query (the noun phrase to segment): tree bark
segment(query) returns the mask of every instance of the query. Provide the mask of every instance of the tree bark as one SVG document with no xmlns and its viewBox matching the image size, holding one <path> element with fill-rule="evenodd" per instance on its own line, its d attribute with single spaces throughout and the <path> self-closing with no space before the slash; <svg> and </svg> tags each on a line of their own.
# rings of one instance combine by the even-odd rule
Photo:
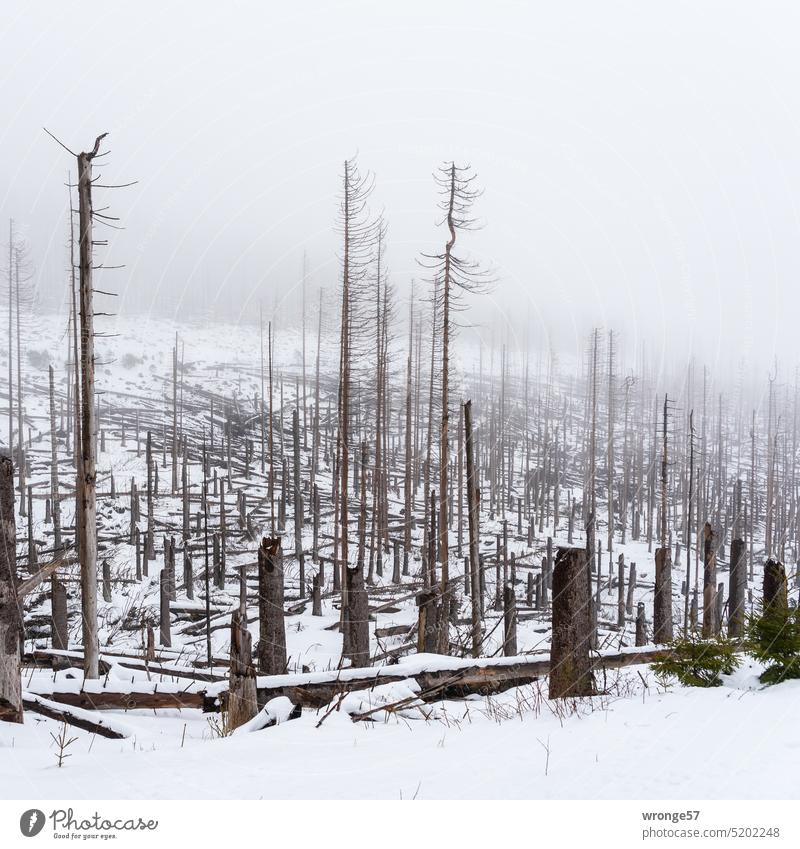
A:
<svg viewBox="0 0 800 849">
<path fill-rule="evenodd" d="M 285 673 L 287 664 L 284 613 L 284 587 L 283 556 L 280 537 L 263 539 L 258 552 L 259 588 L 259 623 L 258 666 L 261 673 L 269 675 Z"/>
<path fill-rule="evenodd" d="M 590 695 L 595 691 L 590 657 L 591 625 L 587 551 L 585 549 L 560 547 L 557 552 L 552 584 L 553 596 L 553 610 L 549 692 L 549 698 Z"/>
<path fill-rule="evenodd" d="M 655 581 L 653 626 L 655 643 L 666 643 L 672 640 L 673 634 L 672 611 L 672 569 L 670 547 L 659 547 L 655 553 Z"/>
<path fill-rule="evenodd" d="M 81 525 L 80 534 L 82 622 L 84 653 L 84 675 L 87 680 L 99 678 L 99 655 L 97 609 L 97 543 L 96 504 L 95 379 L 93 283 L 92 200 L 92 161 L 99 148 L 102 136 L 96 140 L 92 152 L 78 154 L 79 239 L 81 370 L 81 464 L 78 482 L 81 506 L 80 513 Z"/>
<path fill-rule="evenodd" d="M 14 508 L 14 470 L 11 458 L 8 454 L 0 454 L 0 720 L 23 723 L 20 666 L 20 651 L 23 629 L 22 606 L 16 590 L 16 530 Z"/>
</svg>

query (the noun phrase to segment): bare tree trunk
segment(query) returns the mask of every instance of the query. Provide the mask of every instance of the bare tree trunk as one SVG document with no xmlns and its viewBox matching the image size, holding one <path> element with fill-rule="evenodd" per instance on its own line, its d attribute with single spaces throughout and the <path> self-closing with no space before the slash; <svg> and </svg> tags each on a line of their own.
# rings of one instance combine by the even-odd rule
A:
<svg viewBox="0 0 800 849">
<path fill-rule="evenodd" d="M 673 633 L 672 622 L 672 604 L 671 553 L 669 547 L 659 547 L 655 553 L 655 581 L 653 626 L 655 643 L 666 643 L 672 640 Z"/>
<path fill-rule="evenodd" d="M 287 664 L 285 626 L 284 619 L 284 587 L 283 556 L 280 537 L 263 539 L 258 551 L 259 589 L 259 611 L 260 637 L 258 647 L 258 657 L 259 671 L 266 675 L 285 674 Z"/>
<path fill-rule="evenodd" d="M 346 625 L 349 635 L 347 642 L 352 667 L 357 668 L 369 666 L 370 662 L 369 647 L 369 621 L 368 598 L 364 582 L 363 566 L 356 565 L 355 567 L 347 567 L 345 571 L 347 586 L 348 607 L 347 612 Z"/>
<path fill-rule="evenodd" d="M 715 594 L 716 590 L 716 535 L 707 521 L 704 527 L 704 571 L 703 604 L 702 637 L 707 639 L 717 633 Z"/>
<path fill-rule="evenodd" d="M 247 617 L 237 610 L 233 612 L 231 620 L 231 639 L 229 685 L 227 708 L 228 712 L 228 728 L 232 730 L 252 719 L 258 712 L 255 670 L 252 661 L 252 639 L 247 627 Z"/>
<path fill-rule="evenodd" d="M 57 453 L 54 383 L 54 372 L 51 364 L 49 370 L 50 421 L 51 461 L 51 494 L 54 541 L 54 557 L 58 556 L 62 549 L 59 488 Z"/>
<path fill-rule="evenodd" d="M 96 507 L 95 377 L 93 284 L 92 233 L 92 160 L 98 151 L 102 136 L 96 139 L 92 152 L 78 154 L 80 305 L 81 365 L 81 432 L 82 458 L 78 484 L 81 496 L 81 591 L 84 658 L 84 675 L 87 680 L 99 678 L 99 655 L 97 609 L 97 540 Z"/>
<path fill-rule="evenodd" d="M 473 657 L 479 657 L 482 642 L 481 623 L 481 591 L 479 545 L 479 498 L 477 475 L 475 465 L 471 399 L 463 404 L 463 415 L 465 434 L 467 504 L 468 508 L 469 564 L 472 585 L 471 602 L 471 621 L 472 653 Z"/>
<path fill-rule="evenodd" d="M 412 294 L 409 315 L 409 334 L 406 382 L 405 433 L 405 452 L 404 461 L 405 465 L 404 490 L 404 540 L 403 573 L 408 575 L 408 566 L 411 553 L 411 534 L 413 518 L 412 489 L 412 379 L 413 335 L 413 289 Z"/>
<path fill-rule="evenodd" d="M 8 443 L 9 451 L 13 451 L 13 432 L 14 428 L 13 421 L 13 304 L 13 265 L 14 249 L 13 220 L 9 220 L 9 247 L 8 270 Z"/>
<path fill-rule="evenodd" d="M 587 553 L 584 548 L 558 548 L 553 577 L 553 609 L 549 691 L 549 698 L 590 695 L 595 691 L 590 656 L 591 631 L 589 581 Z"/>
<path fill-rule="evenodd" d="M 22 606 L 16 591 L 16 532 L 14 508 L 14 470 L 10 454 L 0 454 L 0 720 L 23 723 L 20 668 L 20 650 L 23 631 Z"/>
<path fill-rule="evenodd" d="M 747 581 L 745 555 L 745 542 L 740 538 L 734 538 L 731 543 L 731 550 L 729 584 L 729 602 L 728 635 L 732 638 L 739 638 L 744 635 L 745 613 L 745 592 Z"/>
<path fill-rule="evenodd" d="M 305 566 L 302 537 L 304 524 L 304 511 L 300 477 L 300 455 L 299 412 L 297 408 L 293 412 L 293 447 L 294 451 L 293 462 L 294 494 L 294 518 L 295 554 L 299 567 L 299 592 L 300 598 L 305 598 L 306 591 L 305 586 Z"/>
<path fill-rule="evenodd" d="M 177 386 L 178 382 L 178 361 L 177 332 L 176 334 L 176 342 L 173 351 L 173 366 L 172 423 L 172 466 L 171 493 L 174 497 L 178 488 L 178 420 Z"/>
</svg>

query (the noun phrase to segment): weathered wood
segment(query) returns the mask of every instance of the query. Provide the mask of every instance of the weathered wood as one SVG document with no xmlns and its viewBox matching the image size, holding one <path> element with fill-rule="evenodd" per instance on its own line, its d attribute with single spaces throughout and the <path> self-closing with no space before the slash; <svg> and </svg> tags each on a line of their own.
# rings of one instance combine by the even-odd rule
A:
<svg viewBox="0 0 800 849">
<path fill-rule="evenodd" d="M 421 669 L 412 656 L 406 666 L 404 660 L 398 664 L 366 669 L 356 669 L 318 673 L 276 676 L 260 676 L 257 680 L 258 706 L 278 696 L 286 696 L 296 705 L 317 709 L 322 708 L 343 693 L 370 688 L 377 685 L 415 679 L 423 691 L 436 687 L 445 680 L 454 679 L 443 689 L 438 690 L 434 700 L 442 698 L 461 698 L 471 695 L 489 695 L 529 684 L 548 675 L 552 665 L 548 658 L 534 659 L 524 656 L 494 660 L 483 659 L 476 661 L 450 659 L 446 668 Z M 604 653 L 591 659 L 591 667 L 599 671 L 649 663 L 669 655 L 670 649 L 655 648 Z M 203 710 L 214 712 L 227 697 L 225 687 L 210 687 L 203 702 Z"/>
<path fill-rule="evenodd" d="M 704 526 L 704 568 L 703 599 L 702 638 L 708 638 L 716 634 L 718 630 L 718 624 L 716 620 L 716 605 L 715 601 L 716 587 L 716 564 L 717 550 L 716 535 L 710 523 L 706 522 Z"/>
<path fill-rule="evenodd" d="M 553 577 L 553 614 L 551 652 L 550 656 L 551 668 L 549 687 L 550 698 L 592 695 L 594 687 L 590 657 L 591 627 L 589 605 L 589 580 L 586 549 L 559 547 L 557 554 Z"/>
<path fill-rule="evenodd" d="M 23 723 L 23 712 L 20 670 L 20 653 L 23 630 L 23 617 L 21 603 L 16 587 L 16 527 L 14 511 L 14 467 L 10 456 L 4 452 L 0 454 L 0 720 Z"/>
<path fill-rule="evenodd" d="M 57 576 L 53 575 L 51 581 L 51 642 L 53 650 L 68 650 L 68 618 L 66 589 L 63 583 L 58 580 Z M 54 655 L 53 664 L 54 669 L 63 668 L 63 663 Z"/>
<path fill-rule="evenodd" d="M 745 556 L 745 544 L 743 539 L 737 538 L 731 541 L 731 561 L 729 583 L 728 636 L 732 638 L 742 637 L 744 633 L 745 615 L 745 591 L 747 583 Z"/>
<path fill-rule="evenodd" d="M 22 698 L 24 708 L 29 711 L 41 715 L 59 722 L 63 722 L 86 731 L 110 739 L 125 739 L 127 735 L 106 725 L 102 718 L 95 721 L 79 715 L 55 702 L 36 695 L 25 693 Z"/>
<path fill-rule="evenodd" d="M 439 606 L 438 601 L 441 594 L 440 586 L 436 585 L 424 589 L 416 595 L 416 602 L 418 609 L 418 621 L 417 625 L 418 637 L 417 650 L 421 653 L 436 653 L 439 629 L 438 624 Z"/>
<path fill-rule="evenodd" d="M 259 639 L 257 655 L 259 671 L 266 674 L 281 674 L 285 672 L 287 663 L 284 612 L 284 590 L 283 557 L 280 537 L 262 539 L 258 552 L 259 597 Z"/>
<path fill-rule="evenodd" d="M 197 709 L 204 707 L 204 691 L 159 691 L 154 684 L 153 690 L 125 692 L 102 689 L 96 692 L 80 691 L 61 691 L 56 689 L 47 692 L 45 696 L 48 700 L 89 710 L 111 709 L 120 710 L 149 709 L 147 710 L 192 708 Z"/>
<path fill-rule="evenodd" d="M 96 679 L 99 675 L 98 664 L 99 654 L 97 608 L 97 526 L 96 503 L 96 432 L 93 279 L 93 252 L 92 161 L 98 152 L 102 135 L 95 140 L 93 151 L 80 153 L 77 157 L 79 214 L 79 281 L 81 407 L 81 460 L 78 475 L 78 488 L 80 503 L 81 590 L 83 643 L 85 650 L 84 672 L 87 678 Z"/>
<path fill-rule="evenodd" d="M 635 644 L 638 647 L 646 644 L 646 630 L 645 607 L 644 602 L 639 602 L 637 605 Z"/>
<path fill-rule="evenodd" d="M 364 667 L 369 665 L 369 614 L 368 597 L 364 581 L 363 568 L 357 565 L 353 567 L 347 567 L 345 571 L 348 603 L 344 625 L 348 632 L 348 639 L 344 642 L 349 648 L 348 656 L 351 662 L 352 667 Z"/>
<path fill-rule="evenodd" d="M 673 634 L 672 611 L 672 568 L 670 548 L 668 546 L 656 548 L 655 557 L 655 580 L 653 626 L 655 643 L 666 643 L 672 640 Z"/>
<path fill-rule="evenodd" d="M 517 653 L 517 623 L 516 600 L 513 584 L 507 583 L 504 587 L 504 627 L 503 655 L 508 656 L 515 656 Z"/>
<path fill-rule="evenodd" d="M 256 675 L 252 660 L 252 647 L 251 636 L 247 628 L 246 619 L 238 609 L 232 614 L 231 629 L 231 640 L 229 678 L 229 687 L 227 703 L 229 728 L 233 730 L 253 718 L 258 712 L 256 700 Z"/>
<path fill-rule="evenodd" d="M 471 399 L 463 404 L 464 446 L 466 457 L 466 475 L 469 565 L 472 586 L 471 601 L 471 645 L 473 657 L 479 657 L 482 643 L 481 615 L 482 587 L 480 575 L 481 569 L 479 550 L 479 519 L 480 499 L 475 465 Z"/>
<path fill-rule="evenodd" d="M 160 644 L 167 647 L 171 646 L 170 612 L 168 583 L 169 581 L 167 569 L 161 569 L 159 577 L 160 619 Z"/>
<path fill-rule="evenodd" d="M 312 615 L 317 616 L 322 616 L 321 591 L 320 573 L 318 573 L 313 576 L 312 583 Z"/>
<path fill-rule="evenodd" d="M 772 559 L 768 559 L 764 565 L 763 588 L 763 603 L 765 609 L 784 610 L 788 607 L 787 586 L 787 580 L 784 565 Z"/>
<path fill-rule="evenodd" d="M 33 591 L 45 580 L 56 572 L 59 567 L 77 562 L 75 558 L 62 557 L 40 566 L 37 572 L 20 582 L 17 586 L 17 595 L 21 598 Z"/>
</svg>

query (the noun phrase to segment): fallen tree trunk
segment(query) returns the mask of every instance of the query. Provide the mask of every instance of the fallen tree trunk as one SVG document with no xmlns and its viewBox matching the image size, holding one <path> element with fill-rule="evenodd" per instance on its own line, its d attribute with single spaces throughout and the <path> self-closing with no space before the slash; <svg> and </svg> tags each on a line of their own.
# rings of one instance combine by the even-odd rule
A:
<svg viewBox="0 0 800 849">
<path fill-rule="evenodd" d="M 41 583 L 51 576 L 59 567 L 69 565 L 77 562 L 77 559 L 73 557 L 62 557 L 49 562 L 39 567 L 37 572 L 21 581 L 17 586 L 17 593 L 20 598 L 28 594 L 38 587 Z"/>
<path fill-rule="evenodd" d="M 65 723 L 110 739 L 124 739 L 129 735 L 106 725 L 105 720 L 101 718 L 96 720 L 83 716 L 56 703 L 40 696 L 28 693 L 23 693 L 22 700 L 24 709 L 44 716 L 57 721 Z"/>
<path fill-rule="evenodd" d="M 462 698 L 469 695 L 489 695 L 527 684 L 547 675 L 550 668 L 549 658 L 531 660 L 524 656 L 491 660 L 410 658 L 398 664 L 369 669 L 349 669 L 331 672 L 257 677 L 258 706 L 262 707 L 272 698 L 285 695 L 296 705 L 318 709 L 328 704 L 340 694 L 383 684 L 413 679 L 419 684 L 422 693 L 435 690 L 435 699 Z M 668 649 L 645 648 L 596 655 L 592 660 L 593 668 L 600 670 L 649 663 L 670 654 Z M 218 711 L 227 700 L 227 688 L 223 686 L 210 687 L 203 700 L 203 709 L 208 712 Z"/>
<path fill-rule="evenodd" d="M 202 708 L 205 694 L 201 691 L 193 690 L 173 691 L 156 689 L 160 685 L 156 684 L 152 688 L 126 692 L 103 689 L 92 691 L 55 690 L 39 694 L 47 700 L 87 710 L 114 709 L 118 710 Z"/>
</svg>

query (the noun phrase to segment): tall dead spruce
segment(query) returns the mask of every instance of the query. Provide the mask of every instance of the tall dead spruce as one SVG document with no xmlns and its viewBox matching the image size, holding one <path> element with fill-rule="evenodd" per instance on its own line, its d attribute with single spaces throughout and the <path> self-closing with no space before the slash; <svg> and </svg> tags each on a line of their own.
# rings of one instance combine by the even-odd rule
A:
<svg viewBox="0 0 800 849">
<path fill-rule="evenodd" d="M 334 566 L 340 577 L 341 599 L 341 626 L 344 633 L 349 602 L 348 589 L 352 582 L 348 577 L 347 571 L 350 566 L 349 545 L 349 474 L 352 446 L 351 440 L 353 412 L 357 398 L 353 398 L 353 367 L 359 353 L 358 342 L 364 326 L 368 274 L 378 228 L 370 217 L 367 202 L 373 186 L 371 176 L 362 176 L 354 159 L 344 162 L 339 218 L 339 231 L 342 239 L 341 308 L 339 351 L 339 366 L 334 501 Z"/>
<path fill-rule="evenodd" d="M 92 207 L 92 165 L 105 134 L 97 138 L 91 151 L 78 154 L 77 159 L 79 234 L 79 251 L 81 414 L 81 457 L 77 484 L 81 502 L 80 519 L 81 593 L 85 678 L 92 679 L 99 678 L 99 654 L 97 608 L 97 554 L 95 378 L 93 258 L 93 219 L 95 214 Z"/>
<path fill-rule="evenodd" d="M 478 225 L 472 211 L 474 201 L 482 194 L 475 186 L 476 176 L 469 166 L 457 166 L 453 161 L 439 168 L 434 177 L 440 195 L 439 208 L 443 214 L 442 222 L 447 227 L 448 237 L 442 253 L 423 255 L 423 263 L 435 281 L 434 293 L 441 316 L 441 394 L 439 446 L 439 474 L 438 557 L 441 564 L 441 612 L 438 619 L 440 629 L 437 644 L 439 653 L 449 653 L 450 604 L 451 600 L 449 542 L 451 517 L 449 473 L 450 461 L 450 351 L 455 329 L 454 314 L 462 305 L 461 299 L 464 294 L 485 291 L 489 282 L 486 272 L 474 261 L 455 252 L 458 234 L 475 229 Z"/>
</svg>

